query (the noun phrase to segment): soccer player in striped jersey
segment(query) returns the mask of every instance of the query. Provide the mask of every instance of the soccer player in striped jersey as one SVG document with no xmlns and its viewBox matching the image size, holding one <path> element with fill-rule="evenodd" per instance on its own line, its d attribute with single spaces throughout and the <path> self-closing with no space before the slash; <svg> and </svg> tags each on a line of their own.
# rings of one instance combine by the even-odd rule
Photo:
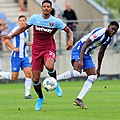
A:
<svg viewBox="0 0 120 120">
<path fill-rule="evenodd" d="M 119 27 L 119 25 L 116 21 L 112 21 L 108 26 L 108 28 L 101 28 L 103 27 L 97 28 L 95 29 L 88 34 L 86 35 L 82 38 L 73 46 L 71 56 L 71 62 L 74 69 L 75 70 L 68 71 L 57 76 L 58 81 L 59 80 L 63 79 L 67 79 L 75 77 L 80 77 L 80 72 L 81 74 L 83 68 L 84 73 L 85 71 L 88 77 L 84 84 L 82 89 L 75 100 L 74 99 L 74 104 L 81 107 L 83 109 L 87 108 L 86 107 L 83 103 L 82 99 L 90 89 L 97 78 L 98 77 L 100 76 L 100 71 L 101 65 L 104 55 L 105 51 L 107 47 L 110 43 L 112 40 L 112 38 L 116 33 Z M 97 48 L 97 47 L 101 47 L 100 48 L 98 55 L 98 67 L 96 71 L 95 66 L 92 59 L 91 55 L 90 55 L 93 50 Z"/>
<path fill-rule="evenodd" d="M 34 88 L 39 97 L 37 101 L 35 106 L 35 110 L 39 111 L 42 107 L 42 104 L 44 100 L 44 98 L 41 87 L 40 77 L 44 67 L 45 66 L 48 71 L 48 74 L 52 77 L 56 78 L 56 71 L 54 67 L 54 63 L 56 60 L 56 46 L 54 38 L 54 35 L 58 29 L 63 30 L 67 33 L 68 33 L 69 39 L 68 44 L 66 49 L 71 49 L 73 45 L 73 34 L 69 27 L 58 18 L 52 16 L 50 13 L 52 10 L 52 5 L 51 1 L 47 0 L 44 0 L 42 3 L 42 14 L 38 14 L 32 15 L 25 25 L 19 29 L 10 36 L 6 36 L 2 39 L 12 39 L 10 38 L 19 34 L 27 29 L 33 25 L 34 39 L 33 38 L 32 53 L 32 66 L 33 82 Z M 58 84 L 55 90 L 58 97 L 62 96 L 62 90 L 59 84 Z"/>
<path fill-rule="evenodd" d="M 27 44 L 29 46 L 33 45 L 32 44 L 32 43 L 28 41 L 28 32 L 27 30 L 23 32 L 22 33 L 17 35 L 18 36 L 13 37 L 11 42 L 8 40 L 5 41 L 5 43 L 9 46 L 12 51 L 11 56 L 11 61 L 12 73 L 10 72 L 5 72 L 1 71 L 0 74 L 2 76 L 8 79 L 13 80 L 17 80 L 18 78 L 19 73 L 20 69 L 20 68 L 24 71 L 25 77 L 25 97 L 26 99 L 30 99 L 33 97 L 30 94 L 31 87 L 32 83 L 31 74 L 31 64 L 29 59 L 28 56 L 26 49 Z M 8 37 L 9 36 L 12 34 L 19 28 L 26 23 L 26 18 L 27 20 L 26 16 L 22 15 L 18 17 L 18 23 L 19 25 L 13 28 L 13 30 L 9 33 Z"/>
</svg>

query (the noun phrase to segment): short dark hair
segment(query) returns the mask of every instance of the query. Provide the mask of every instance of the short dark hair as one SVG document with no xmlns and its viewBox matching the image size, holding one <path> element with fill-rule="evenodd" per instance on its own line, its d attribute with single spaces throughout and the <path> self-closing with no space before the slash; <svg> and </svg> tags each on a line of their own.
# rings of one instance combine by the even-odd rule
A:
<svg viewBox="0 0 120 120">
<path fill-rule="evenodd" d="M 114 21 L 111 21 L 109 25 L 114 25 L 119 28 L 119 26 L 118 22 Z"/>
<path fill-rule="evenodd" d="M 52 6 L 52 2 L 48 0 L 44 0 L 42 3 L 42 5 L 45 3 L 49 3 L 50 5 L 51 6 Z"/>
<path fill-rule="evenodd" d="M 20 15 L 18 18 L 18 20 L 23 17 L 24 17 L 26 21 L 27 19 L 25 15 Z"/>
</svg>

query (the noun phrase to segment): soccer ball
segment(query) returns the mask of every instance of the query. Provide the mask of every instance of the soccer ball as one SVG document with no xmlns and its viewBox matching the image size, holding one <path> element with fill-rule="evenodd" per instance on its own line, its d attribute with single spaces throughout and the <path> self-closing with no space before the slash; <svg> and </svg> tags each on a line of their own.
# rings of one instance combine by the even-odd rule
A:
<svg viewBox="0 0 120 120">
<path fill-rule="evenodd" d="M 57 87 L 57 82 L 55 78 L 51 77 L 48 77 L 44 79 L 43 82 L 43 86 L 47 91 L 51 91 L 56 89 L 55 88 Z"/>
</svg>

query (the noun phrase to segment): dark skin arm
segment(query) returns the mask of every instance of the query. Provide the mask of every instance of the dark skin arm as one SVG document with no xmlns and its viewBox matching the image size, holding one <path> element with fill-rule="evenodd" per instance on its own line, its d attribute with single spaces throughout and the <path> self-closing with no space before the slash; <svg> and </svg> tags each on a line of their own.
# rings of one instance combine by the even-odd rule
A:
<svg viewBox="0 0 120 120">
<path fill-rule="evenodd" d="M 96 73 L 97 71 L 98 78 L 100 75 L 100 71 L 102 62 L 106 48 L 108 47 L 105 46 L 101 46 L 101 47 L 98 54 L 98 67 Z"/>
<path fill-rule="evenodd" d="M 83 44 L 80 55 L 80 61 L 79 61 L 77 70 L 81 73 L 82 72 L 83 64 L 83 58 L 85 51 L 88 46 L 92 44 L 92 43 L 91 39 L 88 38 L 86 42 Z"/>
<path fill-rule="evenodd" d="M 70 50 L 73 46 L 73 34 L 71 30 L 67 25 L 64 29 L 64 30 L 67 34 L 68 32 L 69 40 L 67 44 L 66 50 Z"/>
<path fill-rule="evenodd" d="M 31 26 L 29 26 L 26 24 L 24 25 L 15 31 L 14 33 L 9 36 L 4 36 L 2 39 L 3 43 L 5 40 L 11 40 L 12 38 L 13 37 L 23 32 L 30 27 Z"/>
</svg>

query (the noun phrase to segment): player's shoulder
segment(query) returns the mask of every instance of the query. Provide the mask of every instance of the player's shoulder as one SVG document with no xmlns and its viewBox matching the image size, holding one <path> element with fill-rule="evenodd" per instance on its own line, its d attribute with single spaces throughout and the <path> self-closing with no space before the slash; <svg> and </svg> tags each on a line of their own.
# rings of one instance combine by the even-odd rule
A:
<svg viewBox="0 0 120 120">
<path fill-rule="evenodd" d="M 94 29 L 92 30 L 94 31 L 98 31 L 103 29 L 103 27 L 98 27 Z"/>
<path fill-rule="evenodd" d="M 52 20 L 56 22 L 62 21 L 60 20 L 62 19 L 52 16 L 51 14 L 50 19 Z"/>
<path fill-rule="evenodd" d="M 30 17 L 33 18 L 41 18 L 42 16 L 42 14 L 34 14 Z"/>
<path fill-rule="evenodd" d="M 100 27 L 99 27 L 94 30 L 96 31 L 106 31 L 106 28 Z"/>
<path fill-rule="evenodd" d="M 100 34 L 98 33 L 104 34 L 106 30 L 106 28 L 100 27 L 96 28 L 91 31 L 91 34 L 95 34 L 97 33 Z"/>
</svg>

